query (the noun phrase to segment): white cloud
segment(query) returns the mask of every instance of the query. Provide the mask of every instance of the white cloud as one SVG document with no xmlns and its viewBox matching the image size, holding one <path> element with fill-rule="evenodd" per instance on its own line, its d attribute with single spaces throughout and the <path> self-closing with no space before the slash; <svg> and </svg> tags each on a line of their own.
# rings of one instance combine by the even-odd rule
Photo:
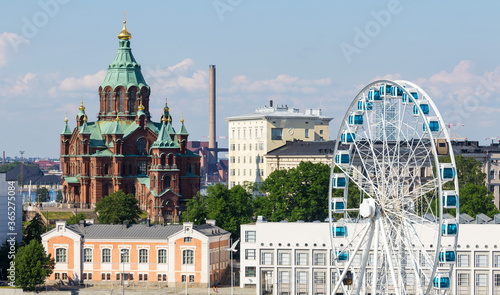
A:
<svg viewBox="0 0 500 295">
<path fill-rule="evenodd" d="M 253 81 L 244 75 L 235 76 L 232 80 L 231 85 L 226 91 L 231 93 L 236 92 L 263 92 L 286 93 L 300 93 L 309 94 L 316 93 L 319 87 L 327 86 L 331 85 L 331 79 L 327 78 L 311 80 L 307 79 L 302 79 L 285 74 L 281 74 L 272 79 L 266 80 L 259 80 Z"/>
<path fill-rule="evenodd" d="M 4 90 L 0 94 L 0 96 L 6 97 L 13 96 L 18 96 L 23 95 L 33 90 L 33 88 L 38 87 L 39 83 L 37 75 L 33 73 L 28 73 L 23 76 L 20 76 L 16 78 L 6 78 L 0 81 L 0 87 Z"/>
<path fill-rule="evenodd" d="M 196 70 L 194 60 L 187 58 L 176 64 L 163 68 L 158 66 L 154 69 L 148 66 L 144 67 L 143 73 L 148 84 L 154 89 L 159 90 L 163 90 L 169 94 L 174 93 L 179 90 L 183 90 L 191 92 L 207 89 L 208 87 L 208 72 L 203 70 Z"/>
<path fill-rule="evenodd" d="M 12 53 L 12 52 L 16 53 L 19 49 L 18 47 L 22 44 L 30 45 L 30 41 L 26 39 L 22 36 L 16 33 L 4 32 L 0 34 L 0 67 L 5 65 L 7 63 L 8 55 Z"/>
<path fill-rule="evenodd" d="M 100 85 L 103 81 L 106 75 L 107 71 L 103 70 L 93 74 L 86 75 L 82 77 L 70 77 L 66 78 L 59 84 L 58 89 L 62 91 L 72 92 L 83 91 L 97 91 Z"/>
</svg>

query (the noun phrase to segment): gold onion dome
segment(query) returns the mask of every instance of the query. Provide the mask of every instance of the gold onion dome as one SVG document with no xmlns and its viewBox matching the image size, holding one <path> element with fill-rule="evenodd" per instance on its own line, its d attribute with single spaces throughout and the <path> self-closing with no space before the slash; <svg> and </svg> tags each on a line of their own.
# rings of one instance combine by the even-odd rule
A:
<svg viewBox="0 0 500 295">
<path fill-rule="evenodd" d="M 140 106 L 139 104 L 138 109 L 139 111 L 144 110 L 144 107 L 142 103 L 142 101 L 141 99 Z"/>
<path fill-rule="evenodd" d="M 126 23 L 125 16 L 126 12 L 124 10 L 124 15 L 123 28 L 119 34 L 118 33 L 118 38 L 121 40 L 127 40 L 131 39 L 131 34 L 126 28 Z"/>
<path fill-rule="evenodd" d="M 67 114 L 66 112 L 65 120 L 66 124 L 68 121 Z"/>
<path fill-rule="evenodd" d="M 87 121 L 87 117 L 86 114 L 83 118 L 83 121 L 86 122 Z"/>
<path fill-rule="evenodd" d="M 83 100 L 82 99 L 81 104 L 79 107 L 80 112 L 81 111 L 85 110 L 85 108 L 83 104 Z"/>
<path fill-rule="evenodd" d="M 162 115 L 162 122 L 166 122 L 167 120 L 164 115 L 163 117 Z"/>
<path fill-rule="evenodd" d="M 182 123 L 184 123 L 184 120 L 183 115 L 182 113 L 181 122 Z"/>
</svg>

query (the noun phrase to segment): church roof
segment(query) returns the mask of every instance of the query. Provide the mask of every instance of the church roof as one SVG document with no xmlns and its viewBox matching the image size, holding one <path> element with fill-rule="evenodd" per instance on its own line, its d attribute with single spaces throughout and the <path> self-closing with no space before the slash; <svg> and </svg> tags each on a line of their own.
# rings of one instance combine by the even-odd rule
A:
<svg viewBox="0 0 500 295">
<path fill-rule="evenodd" d="M 131 51 L 129 39 L 124 38 L 119 40 L 119 46 L 117 54 L 111 64 L 109 64 L 107 74 L 101 86 L 103 87 L 110 86 L 114 89 L 118 86 L 125 86 L 127 89 L 132 86 L 136 86 L 140 88 L 145 87 L 149 87 L 146 82 L 141 72 L 141 66 L 135 59 Z"/>
<path fill-rule="evenodd" d="M 63 131 L 62 130 L 61 135 L 71 135 L 72 133 L 68 123 L 67 118 L 65 124 Z"/>
</svg>

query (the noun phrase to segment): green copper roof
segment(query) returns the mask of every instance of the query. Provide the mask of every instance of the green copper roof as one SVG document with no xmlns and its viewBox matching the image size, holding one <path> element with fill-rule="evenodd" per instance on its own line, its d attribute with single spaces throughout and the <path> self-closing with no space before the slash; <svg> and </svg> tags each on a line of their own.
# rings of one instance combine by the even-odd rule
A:
<svg viewBox="0 0 500 295">
<path fill-rule="evenodd" d="M 183 121 L 181 121 L 181 126 L 180 130 L 178 134 L 181 135 L 189 135 L 189 134 L 185 126 Z"/>
<path fill-rule="evenodd" d="M 114 89 L 118 86 L 125 86 L 127 89 L 131 86 L 138 86 L 140 89 L 144 86 L 148 87 L 141 72 L 141 66 L 137 62 L 132 54 L 129 40 L 120 40 L 118 51 L 113 62 L 109 65 L 107 74 L 101 86 L 103 87 L 110 86 Z"/>
<path fill-rule="evenodd" d="M 176 134 L 176 133 L 170 122 L 170 120 L 167 124 L 167 126 L 166 126 L 168 134 Z"/>
<path fill-rule="evenodd" d="M 65 122 L 65 126 L 61 134 L 62 135 L 71 135 L 72 133 L 71 128 L 70 130 L 68 122 Z"/>
<path fill-rule="evenodd" d="M 121 125 L 119 120 L 115 121 L 111 127 L 111 130 L 109 130 L 108 134 L 124 134 L 123 129 L 122 131 Z"/>
<path fill-rule="evenodd" d="M 156 141 L 152 144 L 151 148 L 172 147 L 179 147 L 178 143 L 176 141 L 172 141 L 170 134 L 168 130 L 169 125 L 171 129 L 171 127 L 170 123 L 166 124 L 162 122 L 161 128 L 158 134 Z"/>
<path fill-rule="evenodd" d="M 64 177 L 65 181 L 68 183 L 80 183 L 78 179 L 78 177 Z"/>
<path fill-rule="evenodd" d="M 91 132 L 89 128 L 88 127 L 86 122 L 85 121 L 81 127 L 80 125 L 80 134 L 85 134 L 83 135 L 90 134 L 91 134 Z"/>
</svg>

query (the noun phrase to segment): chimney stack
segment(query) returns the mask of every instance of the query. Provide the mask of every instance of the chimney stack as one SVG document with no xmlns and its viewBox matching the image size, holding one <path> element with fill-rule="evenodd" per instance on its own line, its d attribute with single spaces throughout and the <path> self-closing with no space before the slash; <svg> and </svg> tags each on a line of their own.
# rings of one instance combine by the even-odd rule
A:
<svg viewBox="0 0 500 295">
<path fill-rule="evenodd" d="M 270 107 L 273 107 L 273 100 L 270 100 Z"/>
<path fill-rule="evenodd" d="M 216 72 L 215 65 L 209 65 L 209 143 L 210 155 L 208 163 L 209 165 L 213 165 L 217 164 L 216 139 L 216 80 L 215 75 L 216 77 Z"/>
</svg>

